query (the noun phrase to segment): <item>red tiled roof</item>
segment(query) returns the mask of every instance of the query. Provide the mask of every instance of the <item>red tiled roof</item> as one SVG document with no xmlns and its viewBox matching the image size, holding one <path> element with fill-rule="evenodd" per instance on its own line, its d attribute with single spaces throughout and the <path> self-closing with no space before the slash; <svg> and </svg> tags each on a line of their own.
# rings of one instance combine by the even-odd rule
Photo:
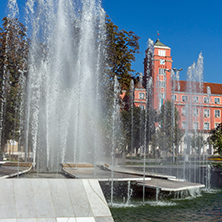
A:
<svg viewBox="0 0 222 222">
<path fill-rule="evenodd" d="M 211 94 L 221 94 L 222 96 L 222 84 L 214 83 L 203 82 L 203 93 L 207 93 L 207 87 L 210 87 Z M 177 85 L 176 87 L 176 91 L 185 92 L 187 92 L 187 81 L 179 81 L 180 87 L 179 91 Z M 195 90 L 196 92 L 200 92 L 200 86 L 198 82 L 191 82 L 192 87 L 196 89 Z"/>
</svg>

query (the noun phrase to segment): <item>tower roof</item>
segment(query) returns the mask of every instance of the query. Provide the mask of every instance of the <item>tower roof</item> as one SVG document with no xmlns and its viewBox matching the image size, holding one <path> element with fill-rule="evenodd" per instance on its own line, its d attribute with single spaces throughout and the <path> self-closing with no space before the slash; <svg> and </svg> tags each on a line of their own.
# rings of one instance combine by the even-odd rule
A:
<svg viewBox="0 0 222 222">
<path fill-rule="evenodd" d="M 137 84 L 136 82 L 135 89 L 144 89 L 143 85 L 139 82 Z"/>
<path fill-rule="evenodd" d="M 159 47 L 163 47 L 166 48 L 164 47 L 168 48 L 170 48 L 161 42 L 160 41 L 158 38 L 154 44 L 154 46 Z"/>
</svg>

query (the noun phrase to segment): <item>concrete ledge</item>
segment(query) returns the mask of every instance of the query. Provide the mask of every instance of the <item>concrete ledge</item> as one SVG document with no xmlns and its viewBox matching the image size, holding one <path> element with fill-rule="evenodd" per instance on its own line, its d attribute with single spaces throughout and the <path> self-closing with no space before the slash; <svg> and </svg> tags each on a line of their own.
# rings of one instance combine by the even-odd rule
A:
<svg viewBox="0 0 222 222">
<path fill-rule="evenodd" d="M 97 179 L 102 182 L 105 181 L 141 181 L 146 180 L 144 181 L 151 180 L 151 178 L 147 178 L 147 177 L 143 179 L 144 178 L 139 177 L 141 178 L 116 178 L 110 179 L 112 178 L 108 179 L 104 179 L 106 178 L 101 179 Z"/>
<path fill-rule="evenodd" d="M 32 169 L 32 163 L 20 162 L 21 163 L 15 162 L 6 162 L 1 166 L 10 168 L 10 170 L 8 172 L 12 171 L 14 173 L 8 173 L 7 175 L 1 176 L 0 175 L 0 179 L 12 178 L 17 176 L 20 175 L 24 174 L 28 172 Z"/>
<path fill-rule="evenodd" d="M 182 191 L 194 189 L 198 189 L 205 188 L 205 185 L 201 184 L 197 185 L 189 186 L 186 187 L 185 185 L 185 187 L 177 188 L 163 188 L 165 187 L 161 188 L 161 191 L 173 192 Z"/>
<path fill-rule="evenodd" d="M 12 166 L 19 167 L 17 166 L 24 167 L 32 167 L 32 163 L 26 162 L 5 162 L 1 165 L 6 166 Z"/>
<path fill-rule="evenodd" d="M 64 168 L 93 168 L 95 167 L 91 164 L 85 163 L 77 163 L 79 164 L 71 163 L 61 163 L 61 166 Z"/>
<path fill-rule="evenodd" d="M 183 181 L 168 180 L 156 178 L 152 178 L 151 181 L 145 181 L 145 183 L 139 182 L 136 184 L 140 186 L 145 186 L 145 187 L 153 189 L 157 189 L 157 187 L 160 191 L 173 192 L 183 191 L 193 189 L 200 189 L 205 187 L 205 185 L 196 183 L 194 183 Z"/>
<path fill-rule="evenodd" d="M 108 166 L 109 165 L 105 165 L 103 166 L 107 168 L 107 170 L 113 170 L 115 172 L 134 175 L 141 176 L 143 176 L 144 174 L 143 172 L 138 171 L 134 171 L 123 168 L 115 168 L 111 169 L 113 168 Z M 176 179 L 176 177 L 175 176 L 167 175 L 153 173 L 145 172 L 145 174 L 146 177 L 150 177 L 164 179 Z"/>
<path fill-rule="evenodd" d="M 6 219 L 0 219 L 0 222 L 113 222 L 113 221 L 112 217 L 78 217 L 63 217 L 61 218 L 37 218 L 39 219 L 33 218 L 26 218 L 14 219 L 10 219 L 4 220 Z"/>
</svg>

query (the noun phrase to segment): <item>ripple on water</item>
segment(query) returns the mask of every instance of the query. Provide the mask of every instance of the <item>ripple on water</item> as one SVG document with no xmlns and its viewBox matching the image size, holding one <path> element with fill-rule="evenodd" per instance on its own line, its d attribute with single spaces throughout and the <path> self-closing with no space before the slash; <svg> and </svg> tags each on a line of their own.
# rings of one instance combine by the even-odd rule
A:
<svg viewBox="0 0 222 222">
<path fill-rule="evenodd" d="M 138 204 L 133 204 L 129 203 L 131 204 L 123 203 L 113 203 L 111 206 L 111 203 L 108 203 L 109 207 L 114 208 L 127 208 L 138 207 Z"/>
<path fill-rule="evenodd" d="M 130 204 L 124 203 L 113 203 L 111 207 L 111 205 L 109 202 L 109 207 L 114 208 L 136 208 L 136 207 L 148 205 L 153 206 L 165 206 L 163 207 L 169 206 L 173 206 L 178 205 L 174 202 L 170 201 L 145 201 L 145 203 L 141 202 L 131 203 Z"/>
<path fill-rule="evenodd" d="M 149 206 L 165 206 L 163 207 L 170 206 L 174 206 L 178 205 L 174 202 L 170 201 L 148 201 L 144 203 L 151 205 Z"/>
</svg>

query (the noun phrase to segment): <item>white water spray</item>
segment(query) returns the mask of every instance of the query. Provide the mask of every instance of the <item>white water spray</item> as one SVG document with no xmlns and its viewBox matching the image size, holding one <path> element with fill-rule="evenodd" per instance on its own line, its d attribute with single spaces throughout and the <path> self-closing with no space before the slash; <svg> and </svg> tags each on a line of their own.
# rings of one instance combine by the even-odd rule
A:
<svg viewBox="0 0 222 222">
<path fill-rule="evenodd" d="M 102 143 L 99 131 L 99 120 L 101 111 L 101 107 L 99 97 L 101 88 L 98 81 L 101 77 L 101 68 L 103 56 L 103 46 L 105 39 L 105 14 L 100 2 L 96 0 L 74 2 L 70 0 L 52 0 L 40 1 L 28 0 L 26 4 L 27 22 L 32 40 L 30 49 L 29 62 L 29 74 L 26 104 L 26 149 L 31 150 L 33 165 L 37 165 L 36 158 L 41 159 L 38 163 L 40 169 L 53 169 L 61 162 L 89 162 L 96 163 L 95 154 L 96 152 L 98 160 L 102 150 Z"/>
</svg>

